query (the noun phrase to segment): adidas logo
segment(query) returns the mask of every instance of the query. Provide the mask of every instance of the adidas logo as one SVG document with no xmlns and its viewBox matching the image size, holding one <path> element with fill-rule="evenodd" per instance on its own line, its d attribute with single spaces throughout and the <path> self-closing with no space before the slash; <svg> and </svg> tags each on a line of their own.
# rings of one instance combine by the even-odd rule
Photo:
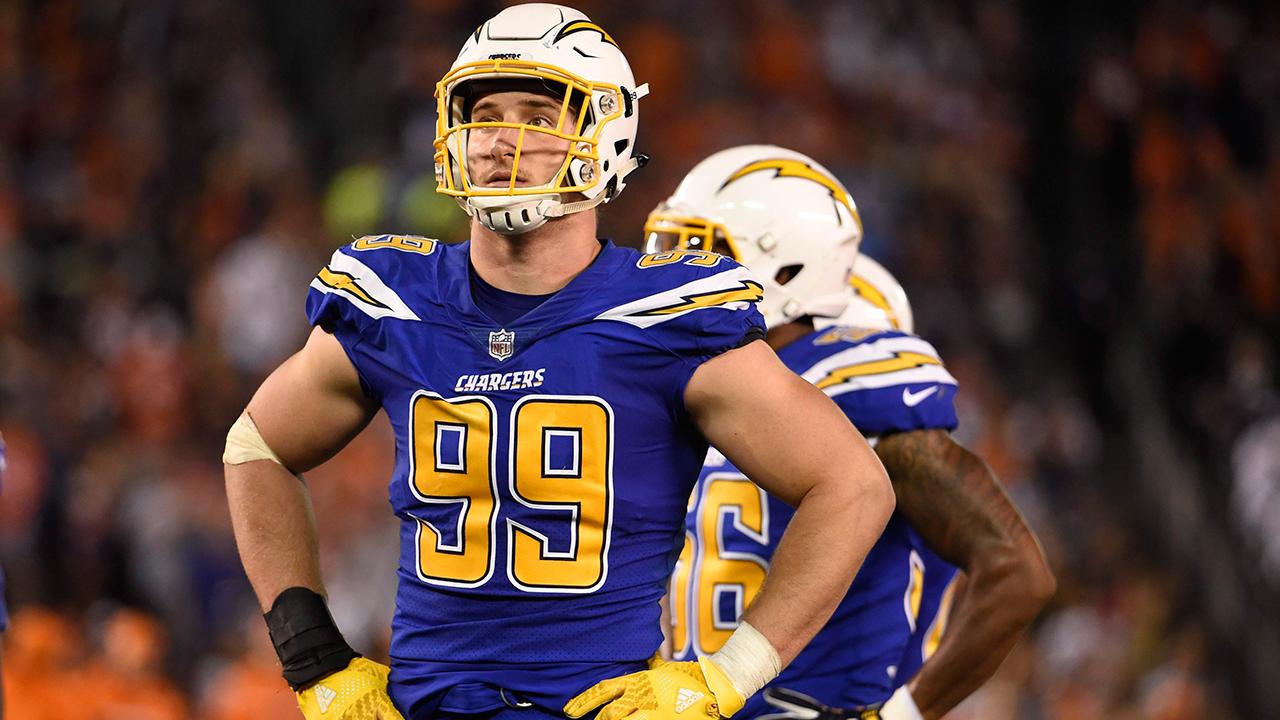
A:
<svg viewBox="0 0 1280 720">
<path fill-rule="evenodd" d="M 337 693 L 333 690 L 323 685 L 318 685 L 315 690 L 315 694 L 321 714 L 326 713 L 330 705 L 337 698 Z"/>
<path fill-rule="evenodd" d="M 691 690 L 684 688 L 680 688 L 677 694 L 675 710 L 680 713 L 688 709 L 691 705 L 704 697 L 704 693 Z"/>
</svg>

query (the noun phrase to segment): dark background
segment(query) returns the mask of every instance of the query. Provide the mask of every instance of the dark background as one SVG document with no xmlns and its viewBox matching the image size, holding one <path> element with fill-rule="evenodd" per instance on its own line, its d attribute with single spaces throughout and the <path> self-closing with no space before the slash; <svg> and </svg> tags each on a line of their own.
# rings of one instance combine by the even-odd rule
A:
<svg viewBox="0 0 1280 720">
<path fill-rule="evenodd" d="M 913 301 L 919 333 L 938 346 L 960 384 L 958 438 L 990 462 L 1041 537 L 1061 585 L 1058 595 L 998 675 L 953 718 L 1280 718 L 1280 408 L 1275 370 L 1280 271 L 1280 11 L 1228 2 L 1098 3 L 839 1 L 590 3 L 575 4 L 613 35 L 652 94 L 642 101 L 639 147 L 654 159 L 602 213 L 601 235 L 638 246 L 644 217 L 702 156 L 739 143 L 771 142 L 810 154 L 841 176 L 858 204 L 868 232 L 862 248 L 897 274 Z M 336 246 L 373 231 L 464 239 L 465 215 L 433 187 L 434 89 L 466 36 L 500 5 L 458 0 L 0 0 L 0 424 L 10 459 L 0 503 L 0 551 L 14 623 L 3 642 L 10 717 L 296 718 L 236 556 L 218 462 L 226 429 L 264 376 L 306 338 L 302 301 L 308 281 Z M 397 540 L 384 489 L 391 467 L 389 429 L 381 419 L 336 460 L 311 474 L 333 611 L 353 644 L 377 657 L 386 647 Z"/>
</svg>

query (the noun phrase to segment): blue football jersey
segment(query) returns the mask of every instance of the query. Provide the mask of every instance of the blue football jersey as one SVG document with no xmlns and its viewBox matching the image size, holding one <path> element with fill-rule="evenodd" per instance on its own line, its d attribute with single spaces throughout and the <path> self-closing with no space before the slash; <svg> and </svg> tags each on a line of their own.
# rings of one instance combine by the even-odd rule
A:
<svg viewBox="0 0 1280 720">
<path fill-rule="evenodd" d="M 772 554 L 794 510 L 761 490 L 712 448 L 688 505 L 686 543 L 669 588 L 676 659 L 688 660 L 717 651 L 735 629 L 743 609 L 750 604 L 762 586 Z M 831 706 L 852 707 L 886 700 L 898 684 L 898 669 L 911 636 L 918 630 L 926 564 L 918 551 L 922 541 L 897 511 L 864 562 L 849 591 L 826 626 L 772 684 L 806 693 Z M 778 355 L 788 367 L 824 391 L 871 441 L 886 433 L 936 428 L 953 429 L 957 423 L 953 400 L 957 385 L 930 344 L 916 336 L 894 331 L 875 331 L 837 326 L 805 336 L 780 349 Z M 772 710 L 757 693 L 740 713 L 745 719 Z"/>
<path fill-rule="evenodd" d="M 558 712 L 570 698 L 602 679 L 640 670 L 660 645 L 659 602 L 680 548 L 686 503 L 706 453 L 707 443 L 690 420 L 683 402 L 685 385 L 699 364 L 759 333 L 764 321 L 755 307 L 763 289 L 745 268 L 717 255 L 684 251 L 646 255 L 605 242 L 597 259 L 556 294 L 509 326 L 499 326 L 473 304 L 469 279 L 469 242 L 453 246 L 422 238 L 378 235 L 340 248 L 312 283 L 306 304 L 309 320 L 333 333 L 351 359 L 366 393 L 381 403 L 396 433 L 396 460 L 389 499 L 402 527 L 398 593 L 391 640 L 391 696 L 410 717 L 484 711 L 504 706 L 501 695 Z"/>
<path fill-rule="evenodd" d="M 921 597 L 915 631 L 909 640 L 902 660 L 896 672 L 897 684 L 904 684 L 912 678 L 937 649 L 948 622 L 958 579 L 958 569 L 943 559 L 922 543 L 917 550 L 923 566 L 923 580 Z"/>
</svg>

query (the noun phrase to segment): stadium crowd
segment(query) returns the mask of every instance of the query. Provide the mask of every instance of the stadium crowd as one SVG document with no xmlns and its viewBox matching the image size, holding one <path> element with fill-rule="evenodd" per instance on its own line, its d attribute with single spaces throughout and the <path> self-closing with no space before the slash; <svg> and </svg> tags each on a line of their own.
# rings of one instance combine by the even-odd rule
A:
<svg viewBox="0 0 1280 720">
<path fill-rule="evenodd" d="M 956 718 L 1191 720 L 1242 716 L 1186 570 L 1145 532 L 1127 483 L 1134 453 L 1112 405 L 1104 344 L 1126 317 L 1143 324 L 1178 426 L 1210 469 L 1203 482 L 1236 499 L 1239 538 L 1280 578 L 1280 509 L 1274 437 L 1280 223 L 1280 13 L 1262 17 L 1221 4 L 1118 12 L 1112 26 L 1077 27 L 1004 0 L 957 3 L 654 1 L 643 7 L 594 0 L 574 3 L 613 34 L 653 93 L 643 101 L 639 148 L 654 160 L 601 215 L 601 235 L 637 247 L 644 218 L 695 162 L 715 150 L 746 142 L 774 142 L 815 156 L 843 178 L 867 223 L 863 250 L 893 269 L 912 298 L 919 333 L 937 346 L 960 384 L 958 438 L 992 466 L 1045 544 L 1061 591 L 994 680 L 952 714 Z M 2 639 L 7 718 L 268 719 L 298 717 L 235 551 L 218 459 L 226 431 L 263 376 L 305 340 L 305 287 L 334 247 L 363 234 L 388 231 L 460 240 L 467 218 L 433 188 L 434 89 L 464 37 L 494 8 L 458 0 L 339 2 L 220 0 L 18 0 L 0 4 L 0 427 L 9 455 L 0 502 L 0 551 L 13 623 Z M 353 646 L 375 658 L 385 656 L 399 542 L 384 490 L 393 459 L 390 427 L 381 417 L 349 449 L 308 476 L 321 532 L 322 561 L 334 615 Z M 1054 60 L 1039 43 L 1054 35 L 1071 61 Z"/>
</svg>

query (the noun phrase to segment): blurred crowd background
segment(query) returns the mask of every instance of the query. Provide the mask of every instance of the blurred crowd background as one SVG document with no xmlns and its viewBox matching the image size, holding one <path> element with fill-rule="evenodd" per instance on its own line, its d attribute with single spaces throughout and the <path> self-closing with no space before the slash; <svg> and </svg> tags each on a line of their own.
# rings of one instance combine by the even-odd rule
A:
<svg viewBox="0 0 1280 720">
<path fill-rule="evenodd" d="M 772 142 L 813 155 L 846 181 L 867 224 L 864 250 L 897 273 L 915 305 L 918 332 L 938 347 L 960 383 L 958 438 L 989 461 L 1043 540 L 1061 590 L 994 680 L 952 714 L 957 720 L 1280 718 L 1280 414 L 1276 375 L 1280 273 L 1280 9 L 1220 3 L 832 0 L 575 1 L 616 38 L 652 94 L 642 101 L 640 148 L 654 159 L 603 212 L 601 235 L 637 247 L 645 215 L 702 156 L 737 143 Z M 464 240 L 465 215 L 433 187 L 434 87 L 468 34 L 499 6 L 461 0 L 0 0 L 0 429 L 9 453 L 0 508 L 0 554 L 13 621 L 2 642 L 8 718 L 269 720 L 298 717 L 234 549 L 219 460 L 225 432 L 264 375 L 305 340 L 305 287 L 337 245 L 380 231 Z M 310 475 L 332 610 L 354 646 L 376 658 L 385 653 L 394 586 L 397 532 L 385 497 L 393 442 L 382 418 L 336 459 Z"/>
</svg>

